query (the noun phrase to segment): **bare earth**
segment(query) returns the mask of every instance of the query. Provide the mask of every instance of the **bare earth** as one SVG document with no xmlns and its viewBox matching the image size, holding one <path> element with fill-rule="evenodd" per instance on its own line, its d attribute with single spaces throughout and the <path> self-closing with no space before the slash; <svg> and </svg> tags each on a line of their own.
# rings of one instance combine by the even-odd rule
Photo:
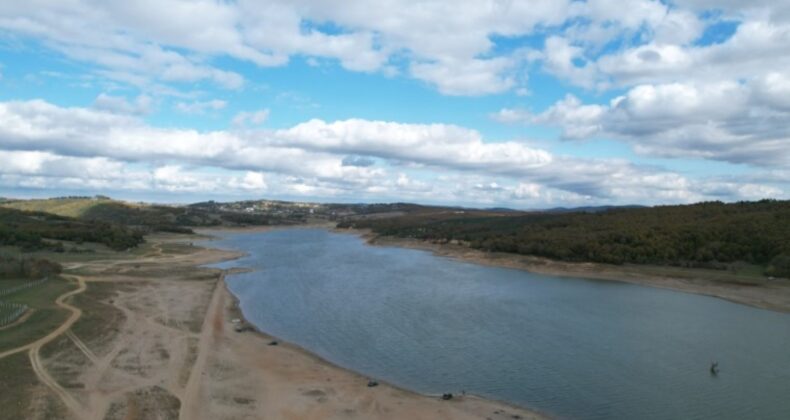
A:
<svg viewBox="0 0 790 420">
<path fill-rule="evenodd" d="M 535 419 L 544 417 L 529 411 L 470 396 L 444 401 L 435 396 L 423 396 L 384 384 L 368 389 L 366 377 L 334 366 L 291 344 L 268 345 L 273 338 L 254 332 L 235 332 L 230 319 L 240 317 L 234 297 L 225 289 L 222 271 L 197 266 L 238 257 L 235 253 L 189 246 L 177 235 L 151 237 L 144 256 L 68 264 L 66 274 L 80 286 L 58 298 L 58 305 L 71 313 L 66 322 L 46 337 L 0 354 L 0 360 L 26 352 L 35 377 L 18 382 L 27 385 L 28 402 L 24 417 L 35 419 L 67 418 L 76 419 L 489 419 Z"/>
<path fill-rule="evenodd" d="M 790 312 L 790 282 L 784 279 L 768 280 L 761 280 L 759 284 L 741 283 L 728 274 L 692 269 L 670 269 L 671 273 L 663 275 L 650 272 L 651 268 L 632 265 L 617 266 L 593 263 L 572 263 L 506 253 L 485 252 L 460 245 L 432 243 L 420 240 L 378 236 L 368 231 L 360 230 L 337 230 L 342 233 L 352 233 L 362 236 L 370 245 L 404 247 L 431 251 L 437 255 L 484 265 L 517 269 L 556 276 L 589 278 L 624 282 L 711 296 L 750 306 L 782 312 Z"/>
</svg>

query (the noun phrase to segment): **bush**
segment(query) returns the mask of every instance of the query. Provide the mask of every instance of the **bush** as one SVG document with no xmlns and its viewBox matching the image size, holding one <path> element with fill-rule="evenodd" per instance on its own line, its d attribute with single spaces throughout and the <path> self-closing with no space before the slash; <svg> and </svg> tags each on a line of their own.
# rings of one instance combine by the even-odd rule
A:
<svg viewBox="0 0 790 420">
<path fill-rule="evenodd" d="M 13 278 L 36 279 L 56 275 L 62 272 L 62 266 L 55 262 L 46 259 L 34 258 L 20 258 L 8 256 L 0 256 L 0 278 Z"/>
<path fill-rule="evenodd" d="M 765 274 L 770 276 L 790 278 L 790 255 L 778 255 L 773 259 L 767 268 Z"/>
</svg>

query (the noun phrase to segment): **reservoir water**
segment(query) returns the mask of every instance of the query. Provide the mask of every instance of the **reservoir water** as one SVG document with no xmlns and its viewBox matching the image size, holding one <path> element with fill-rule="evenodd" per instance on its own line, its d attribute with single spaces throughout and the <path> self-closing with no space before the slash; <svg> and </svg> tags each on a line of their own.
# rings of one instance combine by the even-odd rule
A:
<svg viewBox="0 0 790 420">
<path fill-rule="evenodd" d="M 242 250 L 249 256 L 219 266 L 245 266 L 256 271 L 228 276 L 229 289 L 238 297 L 245 316 L 261 330 L 301 346 L 338 365 L 422 393 L 467 392 L 532 408 L 563 419 L 790 419 L 790 315 L 758 309 L 709 297 L 616 282 L 552 277 L 515 270 L 486 267 L 440 257 L 419 250 L 368 246 L 358 236 L 319 229 L 286 229 L 260 233 L 228 233 L 209 245 Z M 719 361 L 720 373 L 713 377 L 708 369 L 713 359 Z"/>
</svg>

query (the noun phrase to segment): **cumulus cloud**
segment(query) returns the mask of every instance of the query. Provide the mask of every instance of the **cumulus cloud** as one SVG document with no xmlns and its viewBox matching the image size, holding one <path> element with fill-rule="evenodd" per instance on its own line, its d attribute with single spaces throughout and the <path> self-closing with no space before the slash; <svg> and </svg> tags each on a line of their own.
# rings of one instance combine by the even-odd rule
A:
<svg viewBox="0 0 790 420">
<path fill-rule="evenodd" d="M 501 57 L 492 59 L 470 59 L 461 61 L 448 59 L 432 62 L 418 62 L 411 64 L 410 73 L 415 77 L 436 86 L 440 92 L 450 95 L 477 95 L 498 93 L 511 89 L 516 83 L 512 71 L 516 63 L 514 59 Z"/>
<path fill-rule="evenodd" d="M 524 90 L 529 63 L 537 59 L 545 71 L 579 86 L 604 90 L 612 86 L 627 87 L 639 84 L 739 78 L 782 71 L 790 66 L 786 46 L 790 40 L 790 8 L 776 2 L 723 2 L 691 0 L 668 3 L 655 0 L 614 0 L 505 2 L 490 0 L 466 3 L 461 7 L 451 0 L 429 0 L 417 6 L 405 0 L 382 1 L 372 8 L 366 1 L 295 1 L 273 0 L 262 2 L 247 0 L 232 2 L 167 0 L 160 2 L 108 2 L 35 0 L 23 2 L 8 2 L 0 7 L 0 29 L 36 38 L 70 58 L 95 64 L 99 75 L 150 89 L 158 82 L 173 84 L 208 82 L 229 89 L 238 89 L 247 83 L 243 75 L 217 66 L 212 57 L 227 56 L 263 67 L 287 65 L 292 56 L 306 57 L 309 62 L 334 61 L 349 71 L 410 75 L 449 95 L 481 95 Z M 710 45 L 697 44 L 707 27 L 725 18 L 739 22 L 736 32 L 722 43 Z M 538 35 L 546 39 L 541 54 L 525 54 L 521 49 L 501 48 L 500 41 Z"/>
<path fill-rule="evenodd" d="M 343 158 L 342 163 L 343 167 L 344 166 L 369 167 L 375 165 L 375 160 L 364 156 L 358 156 L 350 155 Z"/>
<path fill-rule="evenodd" d="M 210 56 L 226 55 L 262 66 L 284 66 L 294 55 L 336 60 L 343 67 L 351 71 L 394 73 L 393 58 L 405 57 L 410 63 L 408 74 L 425 81 L 450 94 L 473 95 L 501 92 L 515 86 L 513 57 L 482 58 L 495 47 L 491 37 L 525 35 L 544 25 L 559 25 L 566 19 L 570 1 L 541 0 L 528 3 L 488 1 L 470 3 L 461 8 L 454 1 L 432 0 L 415 7 L 412 3 L 400 1 L 383 2 L 374 7 L 363 1 L 343 2 L 342 8 L 335 2 L 292 1 L 247 1 L 229 2 L 168 0 L 161 2 L 98 3 L 82 0 L 65 3 L 55 1 L 37 0 L 28 2 L 7 3 L 0 7 L 0 28 L 41 39 L 48 45 L 74 59 L 96 64 L 103 69 L 102 75 L 129 83 L 149 84 L 155 81 L 176 82 L 209 81 L 226 88 L 237 89 L 245 83 L 243 76 L 211 64 Z M 325 22 L 342 29 L 338 31 L 321 29 Z"/>
<path fill-rule="evenodd" d="M 607 136 L 628 141 L 637 152 L 661 157 L 693 157 L 759 166 L 782 166 L 790 162 L 790 129 L 786 123 L 790 115 L 790 108 L 782 92 L 788 88 L 787 80 L 783 75 L 773 74 L 749 83 L 723 82 L 700 85 L 675 83 L 659 85 L 639 85 L 612 100 L 608 105 L 584 104 L 572 94 L 538 114 L 508 109 L 501 110 L 493 116 L 501 121 L 556 125 L 561 127 L 565 139 L 584 139 L 596 136 Z"/>
<path fill-rule="evenodd" d="M 259 192 L 306 195 L 406 198 L 486 203 L 490 200 L 526 203 L 611 201 L 618 202 L 663 200 L 681 202 L 720 196 L 725 192 L 735 199 L 762 193 L 781 197 L 786 192 L 769 181 L 715 181 L 729 189 L 661 169 L 640 167 L 619 159 L 584 159 L 561 156 L 517 142 L 486 142 L 478 131 L 447 124 L 409 124 L 354 119 L 331 122 L 312 120 L 281 130 L 207 131 L 153 127 L 136 116 L 88 108 L 64 108 L 38 100 L 0 103 L 0 172 L 4 185 L 79 186 L 79 179 L 91 180 L 79 188 L 106 188 L 190 192 Z M 436 178 L 437 173 L 452 174 L 452 182 Z"/>
</svg>

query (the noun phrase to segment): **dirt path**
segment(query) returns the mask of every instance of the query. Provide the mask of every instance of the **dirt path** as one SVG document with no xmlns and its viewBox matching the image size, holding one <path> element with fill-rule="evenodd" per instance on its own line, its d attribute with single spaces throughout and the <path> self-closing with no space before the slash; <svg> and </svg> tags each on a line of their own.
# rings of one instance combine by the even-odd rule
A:
<svg viewBox="0 0 790 420">
<path fill-rule="evenodd" d="M 338 419 L 482 420 L 543 419 L 544 417 L 534 412 L 471 396 L 460 396 L 450 401 L 442 401 L 439 397 L 423 396 L 382 383 L 373 389 L 367 386 L 367 378 L 332 365 L 297 347 L 280 341 L 276 346 L 269 344 L 275 338 L 253 332 L 235 332 L 229 320 L 239 316 L 234 299 L 221 283 L 215 291 L 205 322 L 200 348 L 200 355 L 190 378 L 191 386 L 182 399 L 181 419 L 197 420 L 206 419 L 286 419 L 313 420 Z"/>
<path fill-rule="evenodd" d="M 55 330 L 32 344 L 29 350 L 29 356 L 33 370 L 40 381 L 54 392 L 71 412 L 78 418 L 85 418 L 81 405 L 63 388 L 52 378 L 43 366 L 39 353 L 41 348 L 46 344 L 57 338 L 62 334 L 67 333 L 71 327 L 79 318 L 82 314 L 82 310 L 65 302 L 67 298 L 86 291 L 86 284 L 83 278 L 79 276 L 66 276 L 77 279 L 79 287 L 58 297 L 55 302 L 59 306 L 72 312 L 69 318 Z"/>
<path fill-rule="evenodd" d="M 272 338 L 252 332 L 237 333 L 229 321 L 240 316 L 218 270 L 199 268 L 200 265 L 238 257 L 238 253 L 198 248 L 186 253 L 183 247 L 165 247 L 155 242 L 148 253 L 140 259 L 97 260 L 69 265 L 69 269 L 80 269 L 80 275 L 66 276 L 77 281 L 78 288 L 58 297 L 56 304 L 70 312 L 68 319 L 54 331 L 33 343 L 5 352 L 2 356 L 28 351 L 32 367 L 41 384 L 51 391 L 43 396 L 47 401 L 61 401 L 54 410 L 46 404 L 30 407 L 29 418 L 59 418 L 129 420 L 154 418 L 171 420 L 230 419 L 350 419 L 484 419 L 541 418 L 527 411 L 471 397 L 445 402 L 381 384 L 373 389 L 367 387 L 367 379 L 357 374 L 335 367 L 296 347 L 283 343 L 278 346 L 268 346 Z M 79 301 L 86 313 L 69 303 L 69 297 L 86 292 Z M 70 328 L 79 320 L 76 332 Z M 59 337 L 68 338 L 54 342 Z"/>
<path fill-rule="evenodd" d="M 222 319 L 223 303 L 222 284 L 218 283 L 214 288 L 211 301 L 204 320 L 197 349 L 197 357 L 192 369 L 181 399 L 182 407 L 180 411 L 179 419 L 184 420 L 191 420 L 199 417 L 196 411 L 201 406 L 198 402 L 201 397 L 201 380 L 207 365 L 207 361 L 212 344 L 216 337 L 221 331 L 223 326 Z"/>
<path fill-rule="evenodd" d="M 71 330 L 67 330 L 65 334 L 83 353 L 93 364 L 98 364 L 98 358 Z"/>
<path fill-rule="evenodd" d="M 64 302 L 67 298 L 85 291 L 86 287 L 84 280 L 78 276 L 64 276 L 69 277 L 76 278 L 79 286 L 77 289 L 67 292 L 57 298 L 55 302 L 58 306 L 71 312 L 69 318 L 57 328 L 45 336 L 31 343 L 0 353 L 0 358 L 2 358 L 21 352 L 30 350 L 34 348 L 39 348 L 53 340 L 65 332 L 78 320 L 82 313 L 82 310 Z"/>
<path fill-rule="evenodd" d="M 23 323 L 36 311 L 35 308 L 29 308 L 22 316 L 15 321 L 11 323 L 4 326 L 0 327 L 0 331 L 1 331 L 12 328 L 18 325 Z"/>
</svg>

